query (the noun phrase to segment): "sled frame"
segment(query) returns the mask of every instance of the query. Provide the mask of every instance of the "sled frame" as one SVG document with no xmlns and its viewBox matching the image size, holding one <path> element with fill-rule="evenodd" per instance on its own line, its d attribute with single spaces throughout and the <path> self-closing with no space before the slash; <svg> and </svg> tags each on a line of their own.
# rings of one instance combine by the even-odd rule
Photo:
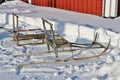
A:
<svg viewBox="0 0 120 80">
<path fill-rule="evenodd" d="M 95 34 L 95 37 L 92 43 L 90 44 L 83 44 L 73 43 L 68 41 L 62 37 L 58 34 L 59 35 L 55 35 L 53 28 L 53 24 L 42 18 L 44 30 L 45 32 L 45 37 L 47 45 L 48 51 L 50 51 L 50 46 L 53 48 L 56 56 L 56 60 L 60 60 L 58 58 L 58 51 L 59 53 L 58 48 L 60 48 L 71 47 L 71 52 L 72 50 L 72 46 L 73 47 L 75 47 L 80 48 L 76 50 L 83 49 L 97 49 L 102 48 L 106 49 L 107 48 L 103 45 L 97 42 L 96 42 L 98 35 L 98 33 Z M 52 32 L 48 33 L 47 34 L 46 25 L 45 24 L 48 24 L 51 30 L 50 31 Z M 98 47 L 94 47 L 94 45 L 98 45 Z M 110 41 L 109 39 L 109 45 L 110 43 L 111 39 Z M 73 52 L 72 51 L 72 56 L 73 56 Z"/>
<path fill-rule="evenodd" d="M 47 43 L 48 52 L 50 52 L 50 46 L 54 49 L 55 57 L 56 55 L 56 60 L 58 60 L 58 48 L 62 48 L 64 51 L 64 48 L 69 47 L 71 50 L 73 56 L 72 48 L 71 44 L 65 39 L 62 37 L 58 35 L 60 34 L 56 34 L 55 36 L 53 29 L 53 24 L 42 18 L 43 25 L 45 33 L 46 45 Z M 47 31 L 46 24 L 48 24 L 50 28 L 50 32 L 48 33 Z"/>
<path fill-rule="evenodd" d="M 12 13 L 13 19 L 13 39 L 17 42 L 15 43 L 19 46 L 26 45 L 30 45 L 43 44 L 44 43 L 45 35 L 43 30 L 39 28 L 37 29 L 29 29 L 25 30 L 27 29 L 19 30 L 18 25 L 18 19 L 19 19 L 18 15 L 17 15 L 14 13 Z M 25 40 L 30 40 L 31 39 L 41 39 L 41 41 L 36 43 L 20 44 L 19 42 Z M 39 30 L 44 33 L 36 34 L 25 34 L 27 35 L 23 34 L 18 34 L 21 32 L 34 31 L 37 30 Z M 16 25 L 15 26 L 15 21 L 16 21 Z M 16 19 L 16 20 L 15 20 L 15 19 Z"/>
</svg>

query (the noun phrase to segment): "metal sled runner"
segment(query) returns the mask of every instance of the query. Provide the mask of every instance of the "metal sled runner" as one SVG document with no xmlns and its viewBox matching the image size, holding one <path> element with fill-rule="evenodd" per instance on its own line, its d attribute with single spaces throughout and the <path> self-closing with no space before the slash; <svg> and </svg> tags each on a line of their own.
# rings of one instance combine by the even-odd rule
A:
<svg viewBox="0 0 120 80">
<path fill-rule="evenodd" d="M 52 52 L 51 51 L 50 50 L 50 45 L 52 49 L 53 47 L 53 51 L 52 51 L 53 53 L 54 51 L 56 60 L 52 61 L 42 62 L 31 63 L 25 64 L 21 64 L 17 65 L 17 67 L 21 67 L 32 66 L 40 64 L 44 64 L 55 63 L 63 62 L 67 62 L 75 60 L 85 60 L 94 58 L 98 58 L 104 54 L 108 49 L 110 45 L 111 41 L 111 39 L 109 40 L 107 46 L 105 46 L 100 43 L 99 43 L 96 41 L 98 36 L 98 33 L 96 33 L 95 37 L 92 43 L 90 44 L 85 44 L 73 43 L 68 41 L 62 37 L 58 34 L 55 34 L 54 30 L 53 29 L 53 24 L 42 18 L 44 30 L 45 32 L 45 38 L 48 50 L 48 52 L 43 52 L 43 54 L 48 53 Z M 90 56 L 84 57 L 82 57 L 78 58 L 80 57 L 75 58 L 74 55 L 74 53 L 73 52 L 77 50 L 86 50 L 89 49 L 93 49 L 91 50 L 98 49 L 104 49 L 98 53 L 98 54 Z M 72 56 L 66 59 L 59 59 L 58 53 L 62 51 L 69 51 L 70 51 L 72 55 Z M 29 55 L 17 55 L 14 57 L 19 56 L 32 56 L 28 54 Z M 47 31 L 48 27 L 48 24 L 50 28 L 50 32 Z M 64 50 L 59 51 L 58 48 L 62 48 Z M 68 49 L 66 50 L 65 48 L 69 48 L 69 50 Z M 46 25 L 47 23 L 47 27 Z M 33 55 L 35 55 L 34 53 Z"/>
<path fill-rule="evenodd" d="M 18 25 L 18 19 L 19 17 L 14 13 L 12 13 L 13 17 L 13 38 L 16 42 L 16 43 L 18 46 L 23 45 L 27 45 L 25 44 L 20 44 L 20 41 L 27 40 L 35 39 L 39 39 L 40 40 L 41 38 L 42 41 L 35 43 L 27 43 L 30 45 L 40 44 L 44 43 L 44 37 L 45 39 L 44 31 L 43 30 L 39 28 L 40 29 L 26 29 L 28 30 L 24 29 L 25 30 L 21 29 L 23 30 L 19 30 Z M 39 34 L 33 34 L 32 32 L 35 32 L 35 31 L 39 31 Z M 28 32 L 30 32 L 32 33 L 30 34 L 24 34 Z M 16 19 L 16 20 L 15 21 L 15 19 Z M 16 25 L 15 26 L 15 24 L 16 24 Z"/>
</svg>

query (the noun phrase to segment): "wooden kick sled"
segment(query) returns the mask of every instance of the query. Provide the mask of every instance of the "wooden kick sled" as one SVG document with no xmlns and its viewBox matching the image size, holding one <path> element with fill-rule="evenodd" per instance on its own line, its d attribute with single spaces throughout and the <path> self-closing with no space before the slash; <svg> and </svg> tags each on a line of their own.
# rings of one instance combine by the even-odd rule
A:
<svg viewBox="0 0 120 80">
<path fill-rule="evenodd" d="M 13 19 L 13 39 L 17 42 L 15 43 L 19 46 L 26 45 L 30 45 L 43 44 L 44 42 L 45 35 L 43 30 L 39 28 L 37 29 L 19 29 L 18 24 L 18 19 L 19 17 L 14 13 L 12 13 Z M 26 40 L 26 41 L 27 42 L 27 40 L 33 40 L 31 39 L 37 39 L 41 41 L 37 42 L 31 42 L 33 43 L 29 42 L 30 43 L 24 43 L 20 44 L 20 41 L 22 41 Z M 32 33 L 36 31 L 40 33 L 37 34 L 36 32 L 36 34 Z M 28 33 L 29 31 L 29 35 Z"/>
</svg>

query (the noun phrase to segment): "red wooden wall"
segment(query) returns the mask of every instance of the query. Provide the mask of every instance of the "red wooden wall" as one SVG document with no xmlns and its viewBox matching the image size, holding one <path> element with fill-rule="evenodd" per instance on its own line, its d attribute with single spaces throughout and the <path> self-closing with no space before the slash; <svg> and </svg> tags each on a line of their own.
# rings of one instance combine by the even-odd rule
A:
<svg viewBox="0 0 120 80">
<path fill-rule="evenodd" d="M 45 6 L 58 8 L 62 9 L 75 11 L 84 13 L 97 15 L 102 16 L 102 1 L 104 0 L 32 0 L 32 4 L 36 5 Z M 22 1 L 26 1 L 28 0 L 24 0 Z"/>
<path fill-rule="evenodd" d="M 38 5 L 42 6 L 46 6 L 49 7 L 51 2 L 50 1 L 52 0 L 33 0 L 32 3 L 32 4 L 40 6 Z"/>
<path fill-rule="evenodd" d="M 75 11 L 85 13 L 97 15 L 102 16 L 102 0 L 56 0 L 56 8 L 58 8 L 62 9 Z"/>
</svg>

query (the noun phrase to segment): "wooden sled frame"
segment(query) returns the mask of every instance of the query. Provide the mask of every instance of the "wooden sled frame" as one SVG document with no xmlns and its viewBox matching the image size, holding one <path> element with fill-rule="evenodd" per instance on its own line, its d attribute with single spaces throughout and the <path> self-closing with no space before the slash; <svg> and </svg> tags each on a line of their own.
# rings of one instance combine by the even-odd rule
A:
<svg viewBox="0 0 120 80">
<path fill-rule="evenodd" d="M 14 13 L 12 13 L 13 19 L 13 39 L 17 42 L 15 43 L 19 46 L 26 45 L 30 45 L 43 44 L 44 43 L 45 35 L 43 30 L 39 28 L 40 29 L 30 29 L 24 30 L 26 29 L 22 30 L 19 30 L 18 25 L 18 21 L 19 17 Z M 43 41 L 36 43 L 21 44 L 18 42 L 21 40 L 30 40 L 31 39 L 40 39 Z M 29 34 L 25 35 L 21 34 L 23 35 L 19 34 L 21 32 L 34 31 L 36 30 L 39 30 L 44 33 L 38 34 Z M 16 25 L 15 26 L 15 21 L 16 21 Z M 16 19 L 16 20 L 15 20 L 15 19 Z"/>
<path fill-rule="evenodd" d="M 56 36 L 54 33 L 53 28 L 53 24 L 42 18 L 43 25 L 45 33 L 45 37 L 47 45 L 48 50 L 50 53 L 50 45 L 54 50 L 56 58 L 57 61 L 58 57 L 58 48 L 62 48 L 64 51 L 64 48 L 68 47 L 71 48 L 71 52 L 72 51 L 72 47 L 70 43 L 65 39 L 57 34 Z M 48 33 L 46 28 L 46 24 L 45 26 L 46 22 L 50 27 L 50 32 Z M 72 53 L 73 55 L 73 52 Z"/>
<path fill-rule="evenodd" d="M 59 62 L 58 56 L 58 52 L 60 52 L 56 49 L 58 48 L 71 47 L 71 52 L 72 51 L 75 51 L 73 50 L 72 49 L 72 47 L 75 47 L 80 48 L 75 50 L 84 49 L 95 49 L 104 48 L 104 49 L 99 55 L 101 55 L 107 50 L 110 45 L 111 39 L 110 39 L 107 47 L 106 47 L 103 45 L 97 42 L 96 42 L 98 35 L 98 33 L 96 33 L 94 40 L 92 43 L 93 44 L 84 44 L 72 43 L 66 40 L 62 37 L 58 35 L 55 35 L 54 31 L 53 30 L 53 24 L 42 18 L 44 30 L 45 30 L 45 36 L 47 44 L 48 50 L 49 51 L 50 51 L 50 47 L 48 46 L 51 46 L 54 50 L 56 56 L 56 60 L 58 60 Z M 46 27 L 45 23 L 49 24 L 51 31 L 51 33 L 47 33 Z M 90 59 L 88 58 L 98 57 L 98 54 L 97 56 L 94 56 L 82 58 L 75 58 L 78 59 L 88 59 L 86 58 Z M 98 45 L 99 46 L 94 46 L 94 45 Z M 73 52 L 72 52 L 72 56 L 73 56 Z M 63 51 L 65 51 L 64 49 Z"/>
</svg>

